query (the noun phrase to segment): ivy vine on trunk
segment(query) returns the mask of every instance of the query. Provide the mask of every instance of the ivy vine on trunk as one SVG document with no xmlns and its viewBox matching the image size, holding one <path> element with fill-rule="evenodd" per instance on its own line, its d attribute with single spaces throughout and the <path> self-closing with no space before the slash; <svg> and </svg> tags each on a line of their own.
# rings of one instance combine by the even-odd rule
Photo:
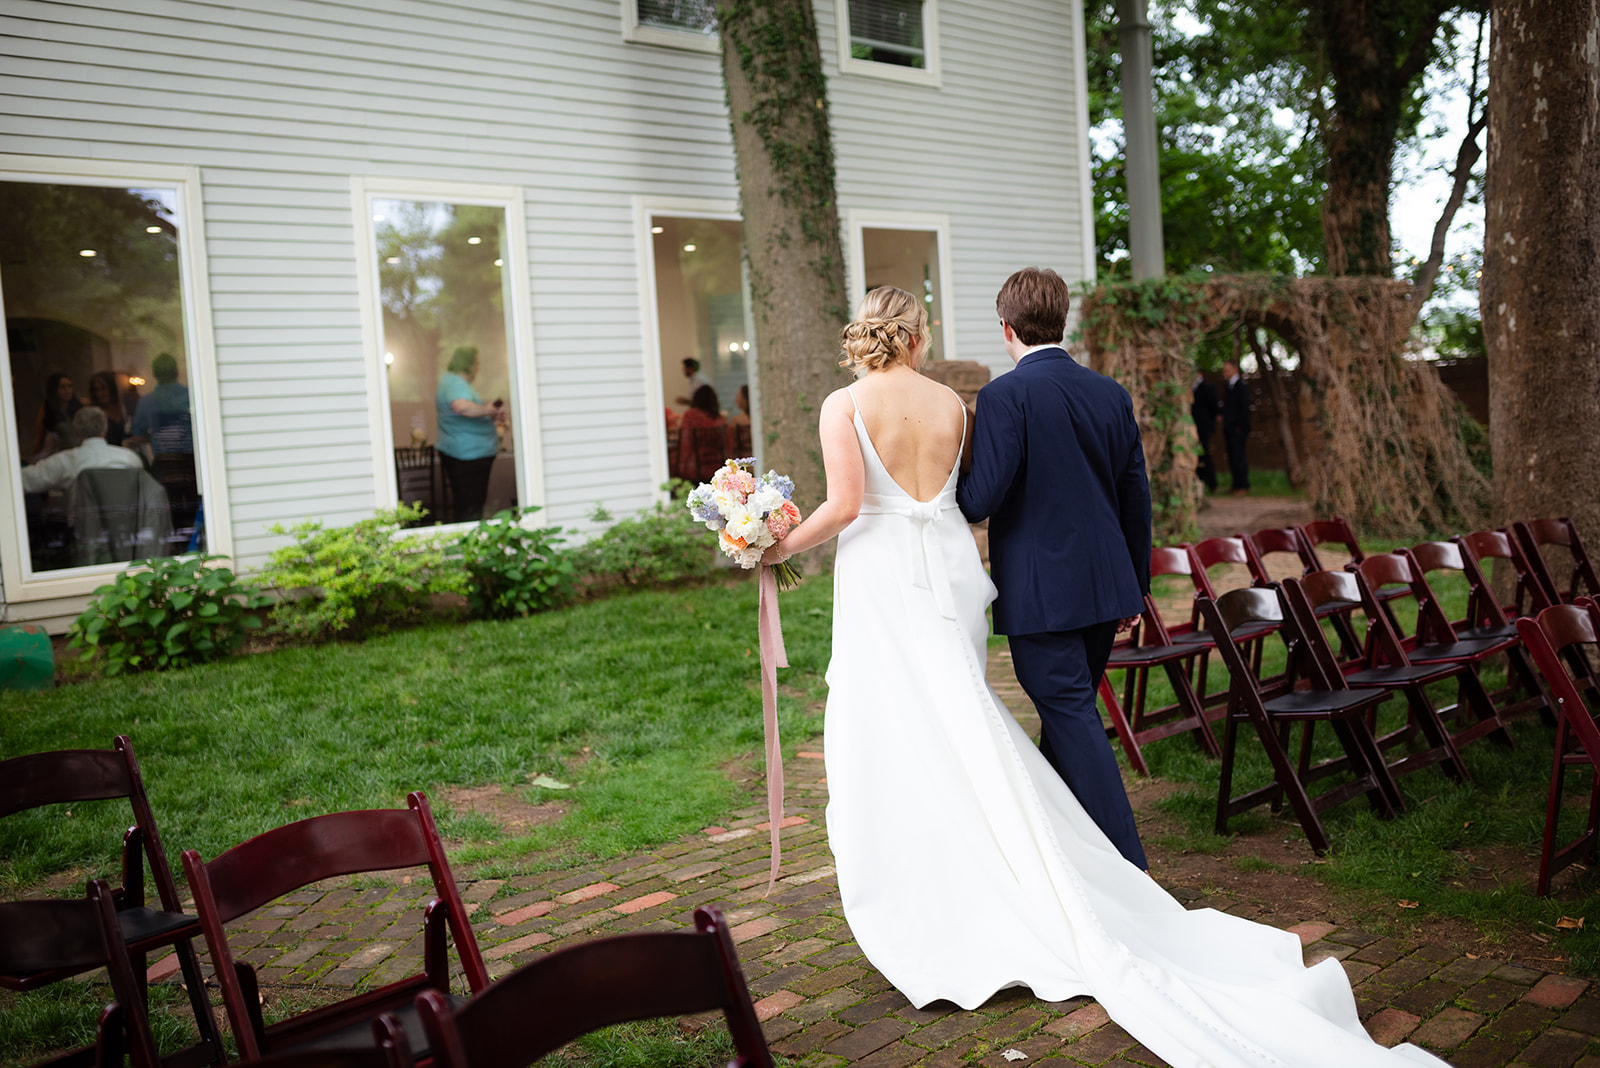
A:
<svg viewBox="0 0 1600 1068">
<path fill-rule="evenodd" d="M 811 0 L 732 0 L 718 7 L 724 74 L 742 206 L 745 251 L 758 355 L 760 412 L 765 464 L 793 476 L 803 505 L 819 501 L 825 486 L 817 434 L 818 409 L 824 396 L 845 382 L 837 364 L 839 332 L 848 316 L 826 83 Z"/>
</svg>

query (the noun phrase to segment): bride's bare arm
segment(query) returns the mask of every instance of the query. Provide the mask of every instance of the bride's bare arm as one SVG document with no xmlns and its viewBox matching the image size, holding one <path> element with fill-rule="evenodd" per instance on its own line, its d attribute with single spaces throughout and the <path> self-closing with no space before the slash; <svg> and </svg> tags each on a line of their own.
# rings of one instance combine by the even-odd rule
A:
<svg viewBox="0 0 1600 1068">
<path fill-rule="evenodd" d="M 857 517 L 861 505 L 865 478 L 864 461 L 853 423 L 854 405 L 847 391 L 839 389 L 824 401 L 819 418 L 819 435 L 827 481 L 827 497 L 809 516 L 791 530 L 787 536 L 764 553 L 763 564 L 774 564 L 835 537 Z"/>
</svg>

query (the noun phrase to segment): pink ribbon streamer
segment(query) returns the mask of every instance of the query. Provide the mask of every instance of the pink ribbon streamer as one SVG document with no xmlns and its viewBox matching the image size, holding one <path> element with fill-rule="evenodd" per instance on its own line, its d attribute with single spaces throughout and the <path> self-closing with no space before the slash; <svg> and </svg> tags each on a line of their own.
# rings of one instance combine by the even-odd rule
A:
<svg viewBox="0 0 1600 1068">
<path fill-rule="evenodd" d="M 783 812 L 784 787 L 782 757 L 776 707 L 777 667 L 788 667 L 781 627 L 776 576 L 772 568 L 764 565 L 760 569 L 758 605 L 758 627 L 766 758 L 767 794 L 771 852 L 768 894 L 775 888 L 781 857 L 780 835 Z"/>
</svg>

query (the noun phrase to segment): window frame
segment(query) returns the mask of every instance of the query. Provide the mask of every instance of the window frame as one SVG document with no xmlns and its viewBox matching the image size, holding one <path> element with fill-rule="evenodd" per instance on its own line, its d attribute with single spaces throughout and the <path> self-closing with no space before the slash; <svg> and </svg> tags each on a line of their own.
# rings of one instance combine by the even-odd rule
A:
<svg viewBox="0 0 1600 1068">
<path fill-rule="evenodd" d="M 204 224 L 201 176 L 197 167 L 31 156 L 0 155 L 0 181 L 124 188 L 171 188 L 177 197 L 183 232 L 178 257 L 181 309 L 185 333 L 185 368 L 192 399 L 196 475 L 206 510 L 206 555 L 233 555 L 232 523 L 224 473 L 224 452 Z M 13 520 L 0 522 L 0 594 L 6 604 L 85 596 L 133 564 L 118 562 L 33 573 L 25 524 L 19 457 L 14 452 L 19 432 L 15 417 L 8 338 L 0 338 L 0 389 L 5 401 L 0 419 L 0 492 L 15 514 Z M 0 318 L 4 312 L 4 280 L 0 277 Z"/>
<path fill-rule="evenodd" d="M 545 507 L 546 494 L 532 321 L 530 272 L 524 192 L 522 187 L 370 176 L 352 176 L 351 187 L 358 288 L 374 474 L 375 503 L 377 508 L 393 508 L 399 504 L 391 407 L 382 345 L 383 329 L 372 204 L 375 199 L 428 201 L 499 207 L 506 211 L 506 247 L 502 250 L 503 268 L 510 271 L 511 307 L 507 308 L 507 340 L 514 357 L 507 360 L 512 396 L 511 428 L 516 458 L 516 480 L 519 508 Z M 474 525 L 469 522 L 418 528 L 426 531 L 465 530 Z"/>
<path fill-rule="evenodd" d="M 850 0 L 835 0 L 835 26 L 837 42 L 839 73 L 847 75 L 860 75 L 937 88 L 942 87 L 942 73 L 939 40 L 938 0 L 922 0 L 924 48 L 924 68 L 908 67 L 855 58 L 851 53 Z"/>
<path fill-rule="evenodd" d="M 949 219 L 947 214 L 852 208 L 846 212 L 847 254 L 847 283 L 853 307 L 865 296 L 864 261 L 864 228 L 935 233 L 937 240 L 941 291 L 939 295 L 941 310 L 940 324 L 936 329 L 940 331 L 942 360 L 947 362 L 959 359 L 956 349 L 955 310 Z"/>
<path fill-rule="evenodd" d="M 639 286 L 639 302 L 645 402 L 643 416 L 650 456 L 651 486 L 655 499 L 664 501 L 667 495 L 657 488 L 669 479 L 665 430 L 661 424 L 665 404 L 656 273 L 652 223 L 654 216 L 739 222 L 742 246 L 744 220 L 736 200 L 727 199 L 633 196 L 633 211 Z M 743 273 L 742 285 L 748 336 L 751 346 L 748 364 L 752 370 L 748 382 L 753 446 L 758 458 L 762 453 L 760 417 L 760 403 L 757 344 L 751 318 L 747 271 Z"/>
<path fill-rule="evenodd" d="M 651 45 L 690 51 L 719 54 L 721 50 L 721 34 L 709 35 L 642 24 L 638 21 L 637 0 L 620 0 L 623 40 L 628 43 Z"/>
</svg>

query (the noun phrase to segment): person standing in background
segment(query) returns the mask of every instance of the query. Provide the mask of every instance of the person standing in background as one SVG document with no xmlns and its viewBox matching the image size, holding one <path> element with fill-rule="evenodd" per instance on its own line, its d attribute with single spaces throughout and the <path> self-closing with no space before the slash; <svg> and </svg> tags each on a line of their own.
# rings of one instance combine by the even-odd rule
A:
<svg viewBox="0 0 1600 1068">
<path fill-rule="evenodd" d="M 1197 370 L 1192 387 L 1191 416 L 1195 426 L 1199 442 L 1200 452 L 1196 474 L 1211 493 L 1217 490 L 1217 482 L 1214 459 L 1211 450 L 1211 441 L 1214 434 L 1219 408 L 1219 402 L 1215 388 Z"/>
<path fill-rule="evenodd" d="M 1249 388 L 1242 378 L 1238 364 L 1230 360 L 1223 363 L 1223 371 L 1226 382 L 1222 403 L 1221 416 L 1232 482 L 1231 495 L 1246 495 L 1250 487 L 1247 451 L 1247 442 L 1251 427 L 1251 402 Z"/>
<path fill-rule="evenodd" d="M 476 522 L 482 519 L 492 467 L 499 448 L 497 426 L 508 422 L 508 415 L 501 401 L 486 405 L 471 384 L 479 369 L 478 349 L 469 345 L 454 349 L 446 371 L 442 374 L 436 394 L 437 447 L 442 473 L 450 491 L 451 514 L 443 518 L 447 522 Z"/>
<path fill-rule="evenodd" d="M 687 381 L 687 395 L 676 397 L 676 403 L 687 406 L 692 406 L 694 397 L 699 389 L 713 386 L 712 382 L 701 370 L 701 363 L 695 358 L 683 358 L 682 363 L 683 372 Z"/>
</svg>

